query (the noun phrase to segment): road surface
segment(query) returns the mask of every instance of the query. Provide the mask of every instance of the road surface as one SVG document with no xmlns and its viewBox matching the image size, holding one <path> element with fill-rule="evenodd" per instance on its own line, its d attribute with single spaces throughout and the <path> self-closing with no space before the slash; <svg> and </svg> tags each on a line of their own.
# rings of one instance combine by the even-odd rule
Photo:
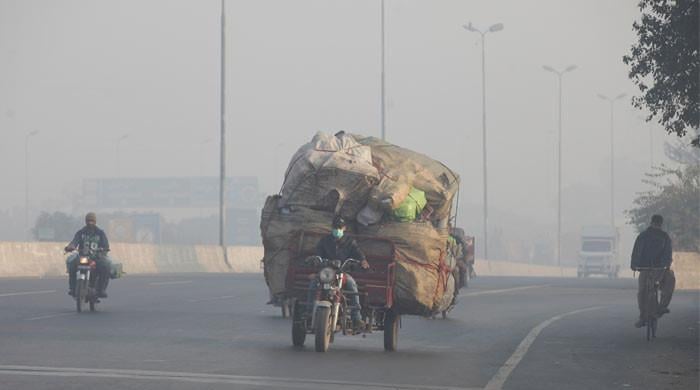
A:
<svg viewBox="0 0 700 390">
<path fill-rule="evenodd" d="M 534 389 L 698 389 L 698 335 L 700 298 L 698 292 L 677 292 L 671 306 L 671 313 L 660 320 L 657 340 L 647 343 L 642 330 L 632 327 L 636 316 L 636 280 L 516 278 L 479 278 L 471 282 L 470 288 L 462 291 L 459 304 L 447 320 L 403 317 L 397 353 L 384 352 L 381 332 L 364 338 L 339 336 L 327 354 L 315 353 L 311 336 L 307 338 L 307 347 L 301 350 L 291 347 L 291 322 L 280 317 L 279 309 L 264 304 L 268 297 L 261 275 L 210 274 L 184 274 L 180 275 L 130 276 L 111 282 L 108 299 L 98 306 L 98 313 L 75 313 L 73 301 L 66 295 L 66 282 L 62 279 L 0 279 L 0 389 L 28 389 L 37 390 L 85 388 L 116 389 Z"/>
</svg>

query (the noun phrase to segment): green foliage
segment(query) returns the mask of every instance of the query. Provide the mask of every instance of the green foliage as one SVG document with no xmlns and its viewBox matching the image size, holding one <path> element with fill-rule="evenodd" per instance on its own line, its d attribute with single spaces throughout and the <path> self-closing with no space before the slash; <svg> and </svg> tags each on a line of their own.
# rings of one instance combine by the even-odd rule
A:
<svg viewBox="0 0 700 390">
<path fill-rule="evenodd" d="M 640 89 L 641 95 L 633 98 L 633 105 L 640 109 L 648 109 L 650 114 L 646 121 L 656 118 L 669 134 L 674 133 L 681 137 L 685 135 L 688 129 L 697 129 L 700 124 L 700 111 L 698 81 L 700 77 L 699 24 L 698 0 L 640 0 L 639 5 L 642 15 L 641 21 L 633 23 L 633 28 L 637 33 L 639 40 L 623 58 L 624 63 L 630 66 L 629 76 Z M 696 134 L 691 144 L 700 148 L 700 135 Z"/>
<path fill-rule="evenodd" d="M 655 172 L 647 175 L 647 183 L 653 186 L 652 190 L 638 195 L 634 202 L 635 207 L 627 212 L 630 223 L 636 226 L 637 230 L 641 231 L 648 226 L 652 215 L 659 214 L 663 216 L 665 229 L 671 237 L 675 250 L 700 252 L 700 165 L 687 165 L 681 168 L 673 169 L 663 166 L 655 168 Z"/>
</svg>

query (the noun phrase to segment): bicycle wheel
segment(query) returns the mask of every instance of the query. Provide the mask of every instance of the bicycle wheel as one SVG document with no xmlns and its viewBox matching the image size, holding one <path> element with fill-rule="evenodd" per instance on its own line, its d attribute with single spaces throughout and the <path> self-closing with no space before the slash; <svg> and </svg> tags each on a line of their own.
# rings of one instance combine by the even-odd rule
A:
<svg viewBox="0 0 700 390">
<path fill-rule="evenodd" d="M 646 309 L 645 318 L 644 318 L 646 325 L 646 340 L 649 341 L 652 339 L 652 322 L 656 319 L 652 313 L 654 313 L 654 280 L 652 272 L 648 271 L 646 275 L 645 286 L 645 305 Z"/>
</svg>

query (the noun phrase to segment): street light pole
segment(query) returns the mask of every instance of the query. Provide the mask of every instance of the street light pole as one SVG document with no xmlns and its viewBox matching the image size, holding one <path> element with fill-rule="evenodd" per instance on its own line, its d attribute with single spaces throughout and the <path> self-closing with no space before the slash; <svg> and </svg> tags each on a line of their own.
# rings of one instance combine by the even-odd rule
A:
<svg viewBox="0 0 700 390">
<path fill-rule="evenodd" d="M 484 260 L 488 260 L 488 194 L 487 171 L 487 146 L 486 119 L 486 82 L 485 59 L 485 37 L 488 32 L 494 33 L 503 30 L 503 23 L 498 23 L 490 26 L 488 30 L 482 31 L 474 27 L 471 22 L 463 27 L 470 32 L 476 32 L 481 35 L 482 51 L 482 142 L 483 188 L 483 206 L 484 204 L 483 219 L 484 249 Z"/>
<path fill-rule="evenodd" d="M 611 99 L 605 95 L 599 93 L 598 97 L 609 102 L 610 106 L 610 226 L 614 228 L 615 227 L 614 200 L 615 189 L 614 184 L 615 183 L 614 176 L 614 102 L 627 96 L 624 92 Z"/>
<path fill-rule="evenodd" d="M 220 158 L 220 171 L 219 206 L 219 245 L 221 246 L 225 263 L 230 267 L 227 255 L 225 236 L 225 189 L 226 165 L 225 118 L 225 61 L 226 57 L 225 44 L 225 0 L 221 0 L 221 29 L 220 68 Z"/>
<path fill-rule="evenodd" d="M 557 263 L 558 267 L 561 267 L 561 194 L 562 150 L 562 77 L 564 73 L 570 72 L 576 69 L 576 65 L 570 65 L 562 71 L 559 71 L 545 64 L 542 69 L 554 73 L 558 76 L 558 137 L 557 160 L 558 164 L 557 181 L 557 251 L 556 249 Z"/>
<path fill-rule="evenodd" d="M 381 0 L 381 137 L 383 141 L 386 141 L 386 130 L 385 89 L 385 0 Z"/>
<path fill-rule="evenodd" d="M 120 162 L 120 147 L 121 141 L 122 141 L 128 138 L 129 134 L 125 134 L 116 140 L 116 165 L 117 177 L 121 177 Z"/>
<path fill-rule="evenodd" d="M 29 235 L 29 184 L 28 163 L 29 159 L 28 155 L 29 149 L 29 139 L 39 133 L 38 129 L 30 132 L 25 135 L 25 208 L 24 235 L 26 240 L 29 240 L 30 236 Z"/>
</svg>

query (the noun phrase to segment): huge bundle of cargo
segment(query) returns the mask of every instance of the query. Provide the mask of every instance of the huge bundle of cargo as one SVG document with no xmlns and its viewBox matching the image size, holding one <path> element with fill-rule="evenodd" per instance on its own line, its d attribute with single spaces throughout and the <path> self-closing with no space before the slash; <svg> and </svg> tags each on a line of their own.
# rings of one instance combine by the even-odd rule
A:
<svg viewBox="0 0 700 390">
<path fill-rule="evenodd" d="M 302 146 L 293 157 L 287 170 L 280 195 L 268 197 L 261 217 L 261 233 L 263 238 L 265 279 L 273 296 L 284 296 L 286 272 L 289 263 L 296 255 L 293 240 L 298 239 L 300 231 L 320 233 L 329 233 L 334 215 L 342 215 L 349 223 L 350 233 L 389 239 L 395 244 L 396 272 L 395 303 L 402 313 L 426 315 L 446 309 L 452 301 L 455 283 L 451 273 L 455 260 L 448 255 L 448 222 L 459 183 L 459 177 L 443 164 L 426 156 L 374 138 L 341 133 L 334 135 L 320 132 L 307 144 Z"/>
</svg>

